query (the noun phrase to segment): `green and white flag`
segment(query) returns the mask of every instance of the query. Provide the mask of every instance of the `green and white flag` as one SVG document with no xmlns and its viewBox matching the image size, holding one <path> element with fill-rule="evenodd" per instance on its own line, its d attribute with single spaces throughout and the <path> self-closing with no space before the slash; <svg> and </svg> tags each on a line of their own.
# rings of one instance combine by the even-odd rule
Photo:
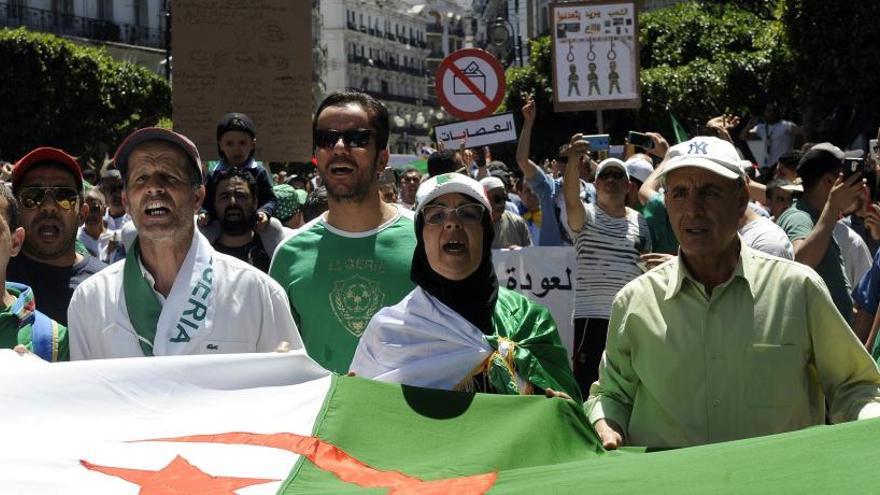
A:
<svg viewBox="0 0 880 495">
<path fill-rule="evenodd" d="M 48 364 L 31 357 L 0 350 L 0 418 L 6 426 L 0 450 L 0 492 L 17 494 L 118 493 L 122 494 L 225 493 L 255 494 L 282 493 L 330 493 L 374 487 L 392 493 L 484 493 L 496 484 L 501 470 L 596 459 L 600 449 L 577 404 L 560 399 L 487 395 L 434 391 L 329 374 L 302 353 L 242 354 L 115 359 Z"/>
<path fill-rule="evenodd" d="M 688 140 L 688 135 L 685 129 L 673 114 L 670 111 L 669 113 L 675 137 L 676 143 L 681 143 Z"/>
<path fill-rule="evenodd" d="M 97 360 L 52 364 L 0 350 L 0 419 L 6 426 L 0 439 L 0 492 L 14 494 L 296 494 L 378 493 L 382 494 L 585 493 L 874 493 L 876 483 L 871 476 L 880 435 L 880 419 L 812 428 L 798 432 L 650 454 L 636 449 L 603 453 L 577 404 L 562 399 L 442 392 L 328 374 L 302 353 L 183 356 Z"/>
</svg>

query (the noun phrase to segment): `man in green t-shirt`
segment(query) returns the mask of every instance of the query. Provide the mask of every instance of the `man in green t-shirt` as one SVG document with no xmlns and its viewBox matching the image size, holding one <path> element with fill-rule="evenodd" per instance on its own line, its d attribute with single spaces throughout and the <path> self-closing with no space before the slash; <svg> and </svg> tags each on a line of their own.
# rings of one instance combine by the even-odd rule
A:
<svg viewBox="0 0 880 495">
<path fill-rule="evenodd" d="M 25 231 L 20 225 L 17 203 L 10 189 L 4 184 L 0 184 L 0 282 L 4 287 L 2 307 L 0 311 L 0 348 L 7 349 L 22 347 L 48 361 L 68 361 L 69 357 L 67 329 L 36 310 L 33 292 L 30 287 L 23 284 L 6 281 L 6 271 L 10 258 L 18 254 L 25 238 Z M 42 200 L 56 200 L 53 196 Z"/>
<path fill-rule="evenodd" d="M 639 200 L 643 206 L 641 211 L 648 225 L 651 238 L 651 244 L 654 252 L 643 255 L 643 260 L 649 269 L 660 264 L 678 253 L 679 244 L 675 234 L 670 224 L 666 208 L 664 194 L 661 190 L 660 178 L 665 170 L 665 163 L 661 163 L 654 170 L 643 182 L 638 192 Z M 668 143 L 659 133 L 647 132 L 655 145 L 647 152 L 663 159 L 669 147 Z"/>
<path fill-rule="evenodd" d="M 381 308 L 398 302 L 415 287 L 409 276 L 412 257 L 416 242 L 411 212 L 398 206 L 381 202 L 377 177 L 386 166 L 389 155 L 387 148 L 389 125 L 388 111 L 383 104 L 366 94 L 355 92 L 342 92 L 329 95 L 318 108 L 313 123 L 313 130 L 317 170 L 327 191 L 329 211 L 306 224 L 276 250 L 268 273 L 287 290 L 292 311 L 309 355 L 327 369 L 341 373 L 347 372 L 360 338 L 372 316 Z"/>
<path fill-rule="evenodd" d="M 853 204 L 858 197 L 866 193 L 866 186 L 861 175 L 857 173 L 846 177 L 842 174 L 845 158 L 843 151 L 829 143 L 819 143 L 805 153 L 798 164 L 797 171 L 803 182 L 804 194 L 794 205 L 779 216 L 777 223 L 785 231 L 792 243 L 796 261 L 814 268 L 824 281 L 838 310 L 848 323 L 853 323 L 853 301 L 850 294 L 851 286 L 858 282 L 847 279 L 840 247 L 831 235 L 842 212 Z"/>
</svg>

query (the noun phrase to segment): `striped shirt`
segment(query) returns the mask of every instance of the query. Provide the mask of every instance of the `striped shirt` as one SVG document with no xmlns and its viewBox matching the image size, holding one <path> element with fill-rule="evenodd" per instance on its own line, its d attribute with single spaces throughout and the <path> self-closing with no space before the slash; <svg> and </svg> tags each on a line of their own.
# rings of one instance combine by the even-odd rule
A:
<svg viewBox="0 0 880 495">
<path fill-rule="evenodd" d="M 621 218 L 611 217 L 596 204 L 585 204 L 586 215 L 584 227 L 576 233 L 575 244 L 577 259 L 577 271 L 574 318 L 609 318 L 613 298 L 622 287 L 643 273 L 638 263 L 640 253 L 651 252 L 651 240 L 647 224 L 643 216 L 634 210 L 626 207 L 626 216 Z"/>
</svg>

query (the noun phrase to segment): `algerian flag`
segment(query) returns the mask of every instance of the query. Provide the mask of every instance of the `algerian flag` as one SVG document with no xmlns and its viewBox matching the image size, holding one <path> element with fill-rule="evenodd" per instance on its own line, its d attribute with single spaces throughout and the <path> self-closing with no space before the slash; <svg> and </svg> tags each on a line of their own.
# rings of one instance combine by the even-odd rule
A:
<svg viewBox="0 0 880 495">
<path fill-rule="evenodd" d="M 329 374 L 302 353 L 240 354 L 113 359 L 50 364 L 0 350 L 0 420 L 5 427 L 0 445 L 0 492 L 21 494 L 172 493 L 333 493 L 366 487 L 403 490 L 394 493 L 485 492 L 496 485 L 501 470 L 595 459 L 601 450 L 578 405 L 561 399 L 484 395 L 427 390 Z"/>
<path fill-rule="evenodd" d="M 559 399 L 433 391 L 328 374 L 303 354 L 258 354 L 114 359 L 51 364 L 0 350 L 0 418 L 4 427 L 0 442 L 0 492 L 14 494 L 155 494 L 382 493 L 392 494 L 573 493 L 620 494 L 647 493 L 874 493 L 876 483 L 869 475 L 876 467 L 875 453 L 880 442 L 880 418 L 734 442 L 648 454 L 621 452 L 602 455 L 576 404 Z"/>
<path fill-rule="evenodd" d="M 688 140 L 688 135 L 685 129 L 681 124 L 671 112 L 668 113 L 670 117 L 676 141 L 676 143 L 680 143 Z"/>
</svg>

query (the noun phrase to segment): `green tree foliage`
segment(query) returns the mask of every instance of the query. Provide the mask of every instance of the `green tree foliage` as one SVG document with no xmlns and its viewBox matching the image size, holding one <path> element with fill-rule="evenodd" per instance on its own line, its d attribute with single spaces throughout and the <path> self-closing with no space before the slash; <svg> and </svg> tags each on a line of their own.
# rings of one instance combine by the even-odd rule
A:
<svg viewBox="0 0 880 495">
<path fill-rule="evenodd" d="M 615 142 L 622 142 L 623 134 L 630 129 L 656 130 L 671 138 L 672 132 L 669 114 L 673 114 L 693 132 L 713 116 L 726 112 L 742 115 L 761 108 L 770 99 L 779 101 L 784 113 L 791 115 L 797 96 L 791 85 L 793 71 L 789 67 L 789 53 L 785 45 L 781 26 L 774 16 L 776 1 L 753 0 L 744 2 L 690 2 L 644 13 L 640 17 L 642 107 L 637 111 L 621 110 L 604 112 L 605 127 Z M 552 156 L 552 150 L 575 131 L 595 129 L 595 112 L 552 113 L 551 52 L 549 36 L 531 41 L 532 66 L 508 70 L 507 105 L 517 113 L 521 105 L 520 93 L 524 91 L 535 94 L 539 108 L 538 123 L 533 140 L 534 156 Z"/>
<path fill-rule="evenodd" d="M 0 66 L 5 70 L 0 82 L 0 99 L 3 103 L 3 114 L 0 120 L 0 158 L 15 160 L 34 147 L 45 145 L 59 147 L 85 159 L 93 159 L 99 163 L 105 152 L 112 153 L 119 141 L 128 133 L 136 128 L 155 124 L 162 118 L 171 117 L 171 88 L 164 79 L 144 68 L 130 63 L 117 62 L 101 50 L 75 44 L 52 35 L 30 32 L 24 29 L 0 30 Z"/>
<path fill-rule="evenodd" d="M 873 1 L 851 2 L 829 2 L 817 0 L 784 0 L 781 18 L 787 45 L 791 48 L 791 66 L 793 71 L 802 76 L 796 81 L 808 126 L 814 126 L 837 105 L 851 105 L 867 117 L 876 130 L 877 118 L 880 113 L 880 100 L 876 97 L 880 84 L 880 73 L 877 69 L 875 61 L 880 48 L 878 25 L 880 21 L 880 2 Z M 829 138 L 821 134 L 818 138 Z"/>
<path fill-rule="evenodd" d="M 821 0 L 754 0 L 692 1 L 640 15 L 642 107 L 637 111 L 605 111 L 605 124 L 614 141 L 621 142 L 626 129 L 656 130 L 671 138 L 670 112 L 695 134 L 708 118 L 727 112 L 745 117 L 761 111 L 766 102 L 777 101 L 783 115 L 802 124 L 810 141 L 827 140 L 846 146 L 859 131 L 873 136 L 880 117 L 880 100 L 875 96 L 880 85 L 880 73 L 872 64 L 880 47 L 876 27 L 880 14 L 880 2 L 829 2 Z M 546 157 L 574 131 L 594 129 L 594 112 L 552 113 L 551 57 L 549 36 L 531 41 L 532 67 L 509 69 L 507 107 L 518 113 L 521 91 L 534 93 L 539 106 L 538 123 L 532 140 L 534 156 Z"/>
<path fill-rule="evenodd" d="M 796 93 L 792 91 L 793 74 L 790 69 L 789 54 L 783 41 L 781 28 L 777 20 L 761 16 L 769 14 L 769 6 L 758 1 L 747 4 L 714 2 L 681 3 L 671 8 L 649 12 L 642 16 L 640 39 L 641 47 L 643 106 L 638 113 L 638 123 L 641 127 L 669 132 L 671 126 L 668 113 L 673 113 L 690 131 L 695 131 L 711 117 L 726 112 L 740 115 L 760 110 L 767 101 L 774 100 L 779 102 L 784 114 L 791 115 L 796 107 L 795 102 Z"/>
</svg>

